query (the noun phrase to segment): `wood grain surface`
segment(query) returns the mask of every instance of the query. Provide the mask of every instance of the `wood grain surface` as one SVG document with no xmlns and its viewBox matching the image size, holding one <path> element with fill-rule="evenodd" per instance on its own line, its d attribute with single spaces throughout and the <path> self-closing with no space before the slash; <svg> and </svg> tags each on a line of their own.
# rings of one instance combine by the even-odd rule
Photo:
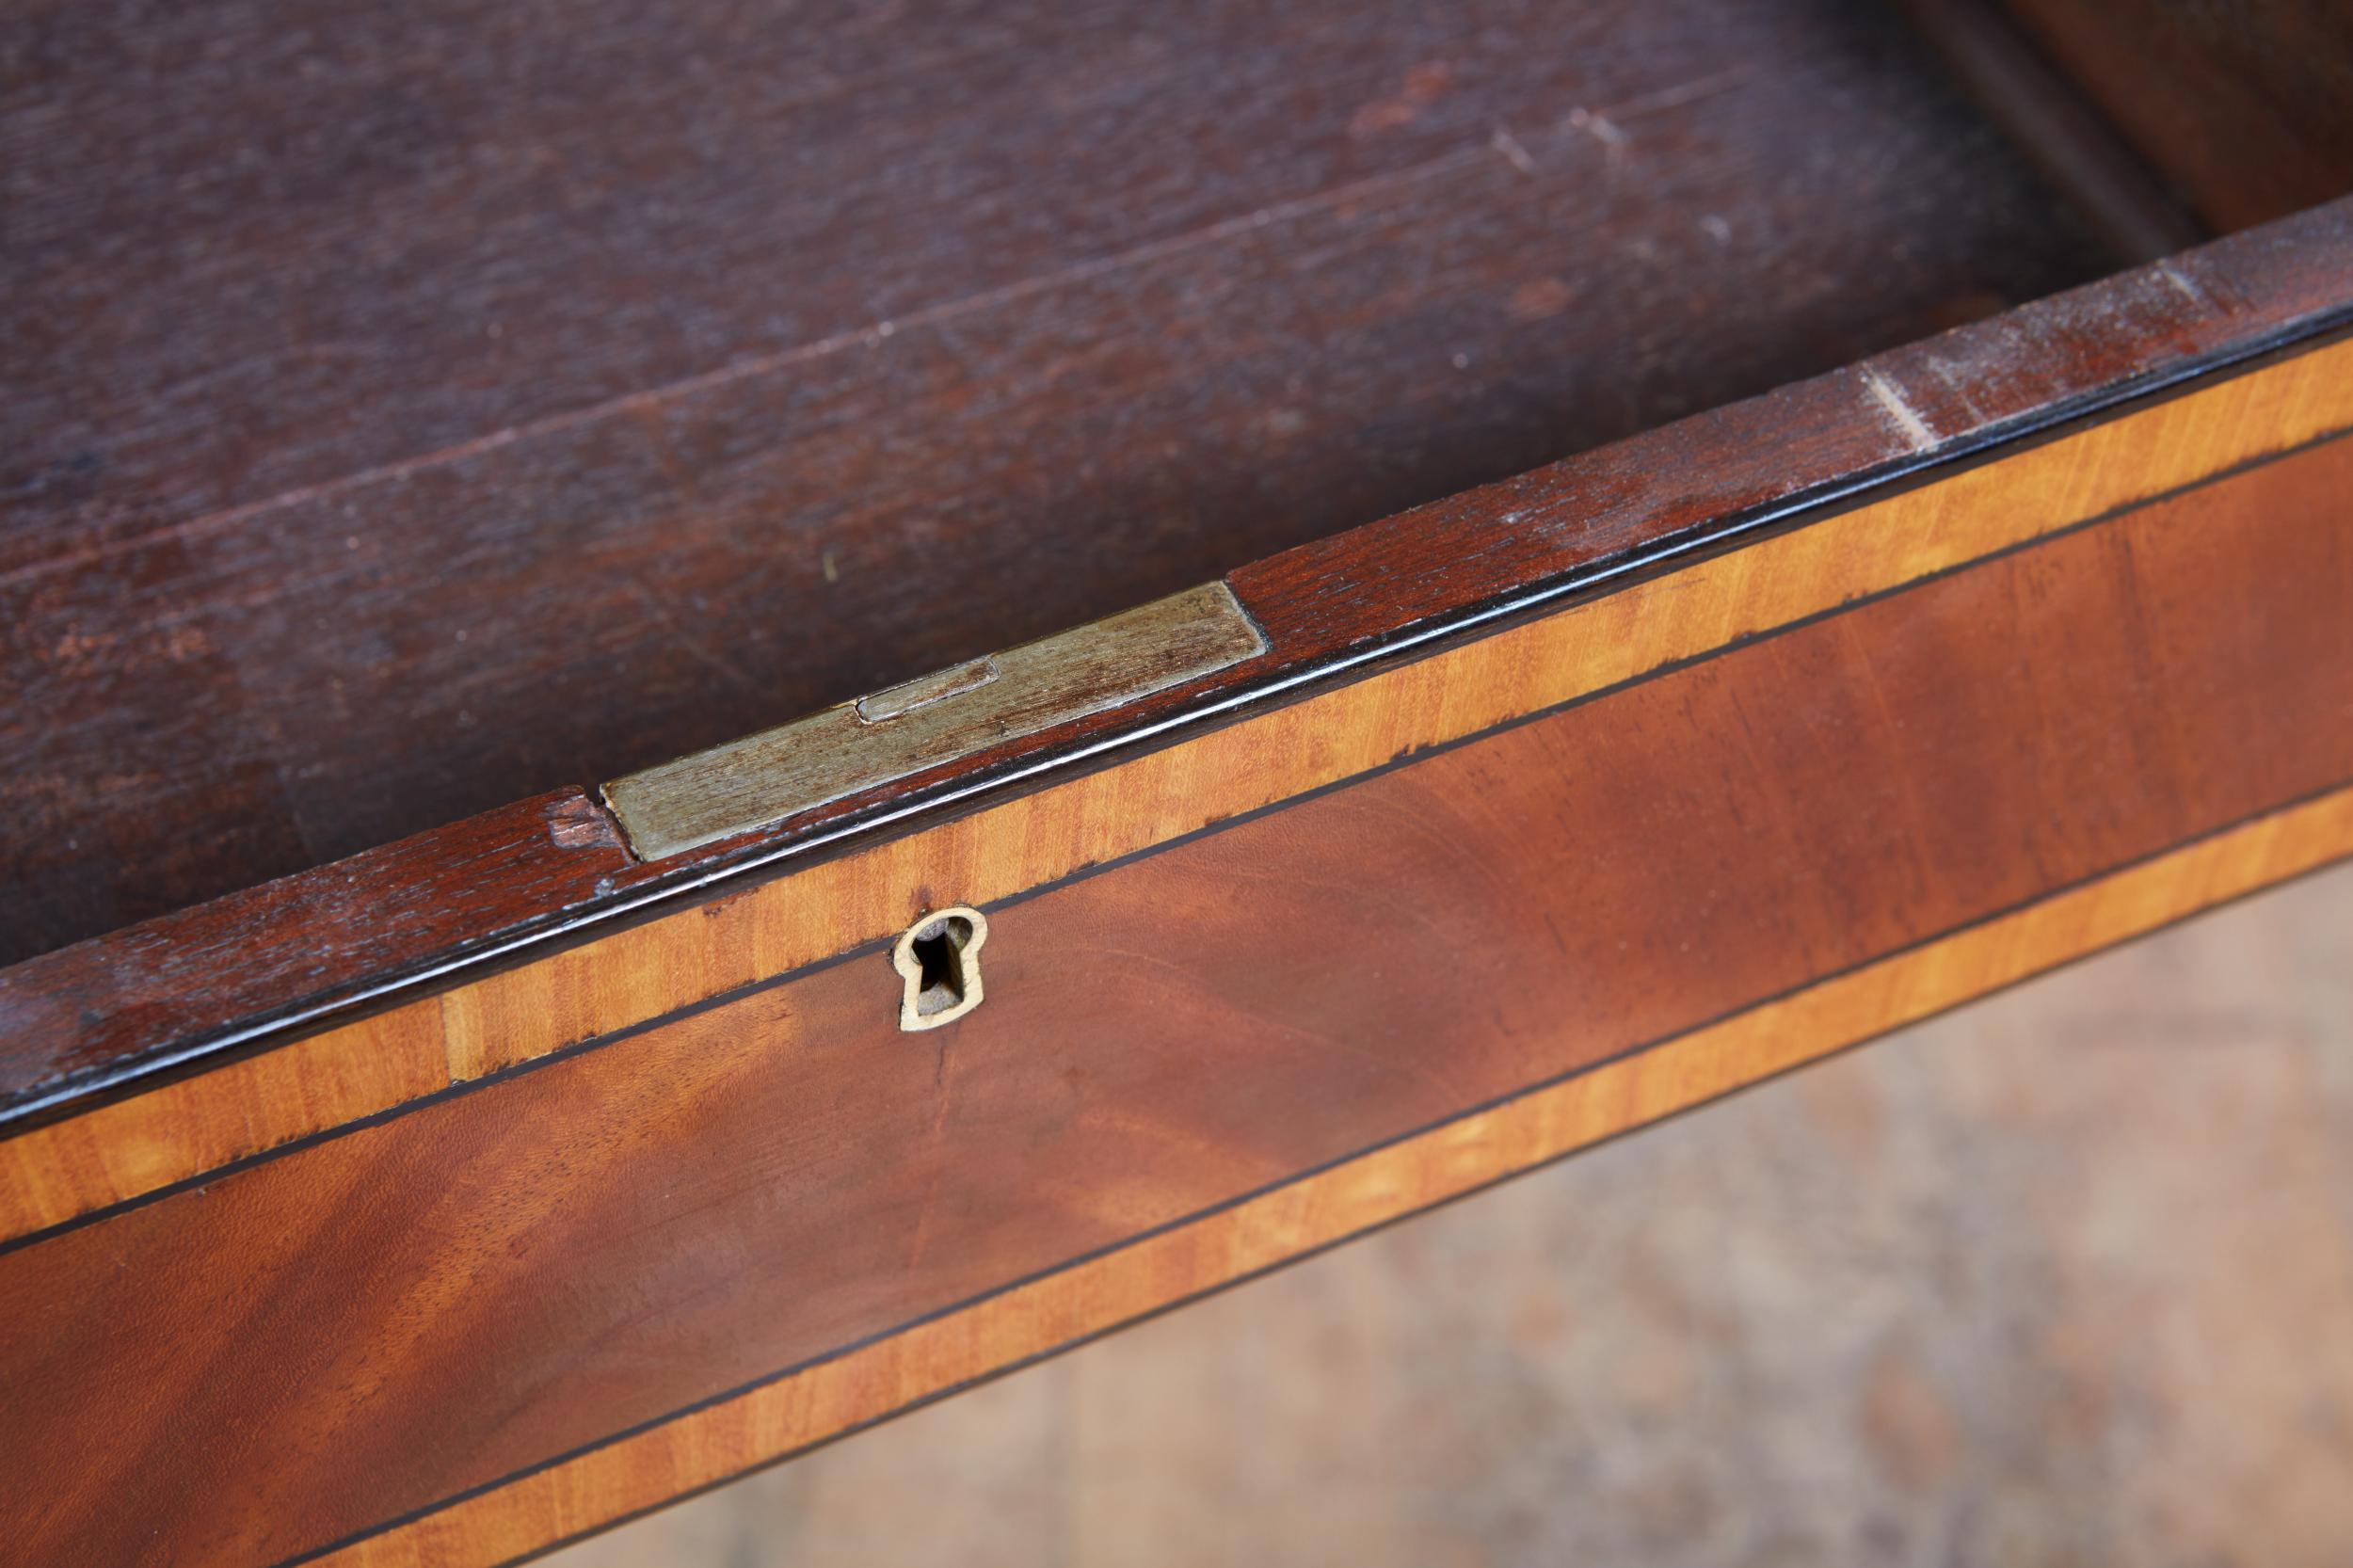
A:
<svg viewBox="0 0 2353 1568">
<path fill-rule="evenodd" d="M 2353 14 L 2331 0 L 2236 0 L 2228 6 L 2188 6 L 2144 0 L 2004 0 L 2040 43 L 2154 167 L 2166 173 L 2217 229 L 2241 228 L 2343 196 L 2353 187 Z"/>
<path fill-rule="evenodd" d="M 1888 13 L 1818 0 L 1599 7 L 1574 24 L 1505 0 L 1437 19 L 1321 5 L 1272 21 L 1216 1 L 1148 20 L 1021 8 L 909 20 L 851 2 L 782 28 L 700 0 L 677 15 L 450 0 L 391 24 L 298 6 L 208 17 L 36 6 L 0 64 L 13 195 L 0 323 L 25 351 L 0 378 L 0 1517 L 32 1560 L 457 1564 L 526 1554 L 2353 849 L 2353 449 L 2350 201 L 2011 312 L 2105 267 L 2108 253 Z M 968 753 L 648 866 L 581 785 L 1224 574 L 1270 645 L 1260 660 Z M 2319 24 L 2281 5 L 2249 25 L 2268 99 L 2221 94 L 2135 143 L 2230 224 L 2336 193 Z M 903 1036 L 885 944 L 920 911 L 969 901 L 991 920 L 984 1004 L 935 1034 Z M 2040 3 L 2020 10 L 2097 99 L 2117 64 L 2192 81 L 2209 65 L 2170 23 L 2113 49 Z"/>
<path fill-rule="evenodd" d="M 1802 376 L 2099 274 L 2108 261 L 1890 16 L 1830 0 L 1597 5 L 1572 23 L 1520 0 L 1449 8 L 1322 3 L 1270 19 L 1230 0 L 1149 10 L 964 6 L 920 23 L 870 4 L 775 18 L 710 0 L 674 8 L 447 0 L 378 19 L 315 3 L 212 13 L 38 6 L 20 24 L 1 131 L 13 183 L 5 267 L 9 508 L 0 539 L 0 961 L 23 957 L 551 790 L 616 776 L 907 678 L 1180 591 L 1268 552 Z"/>
<path fill-rule="evenodd" d="M 2342 1198 L 2353 1130 L 2353 865 L 2340 865 L 1507 1183 L 570 1547 L 548 1568 L 1431 1568 L 1803 1563 L 1821 1568 L 2098 1561 L 2105 1568 L 2248 1568 L 2329 1561 L 2353 1528 L 2353 1234 Z"/>
<path fill-rule="evenodd" d="M 0 1119 L 187 1055 L 213 1051 L 518 944 L 565 923 L 610 918 L 637 899 L 772 855 L 802 855 L 880 816 L 911 810 L 1012 767 L 1058 767 L 1078 747 L 1186 715 L 1479 615 L 1502 598 L 1603 584 L 1647 561 L 1888 480 L 2325 328 L 2345 312 L 2353 202 L 2344 202 L 1845 369 L 1409 513 L 1340 542 L 1272 559 L 1244 594 L 1254 614 L 1283 624 L 1264 676 L 1189 688 L 837 805 L 672 867 L 616 867 L 585 822 L 596 810 L 578 791 L 554 813 L 568 825 L 540 839 L 494 821 L 427 832 L 382 856 L 293 875 L 253 897 L 221 900 L 0 970 L 0 1016 L 9 1019 Z M 408 881 L 433 881 L 438 856 L 472 864 L 468 899 L 443 912 L 404 895 Z M 304 939 L 285 943 L 274 911 L 303 910 Z M 509 843 L 502 858 L 476 855 L 485 836 Z"/>
<path fill-rule="evenodd" d="M 2211 235 L 2179 194 L 2141 158 L 2112 123 L 2046 56 L 1995 0 L 1897 0 L 1904 16 L 1942 55 L 1955 78 L 2117 252 L 2137 262 L 2155 262 L 2188 248 Z"/>
<path fill-rule="evenodd" d="M 2353 730 L 2312 719 L 2353 706 L 2351 442 L 2311 447 L 1083 878 L 992 907 L 989 1000 L 953 1029 L 914 1042 L 896 1032 L 897 979 L 873 952 L 791 975 L 0 1256 L 0 1362 L 25 1462 L 0 1476 L 0 1495 L 35 1557 L 275 1562 L 349 1539 L 354 1560 L 484 1561 L 544 1544 L 1983 989 L 2353 850 Z"/>
<path fill-rule="evenodd" d="M 1272 559 L 1247 574 L 1246 605 L 1275 640 L 1270 657 L 1227 679 L 1186 687 L 845 800 L 663 867 L 616 867 L 578 792 L 555 805 L 544 838 L 489 819 L 407 840 L 386 856 L 306 872 L 248 898 L 221 901 L 0 970 L 0 1119 L 306 1021 L 330 1009 L 480 961 L 566 923 L 609 919 L 642 899 L 777 855 L 803 857 L 884 819 L 900 820 L 1016 770 L 1070 770 L 1084 752 L 1150 727 L 1176 724 L 1473 621 L 1515 597 L 1600 590 L 1637 569 L 1944 462 L 2328 327 L 2345 314 L 2353 217 L 2348 201 L 1725 408 Z M 473 863 L 466 899 L 444 911 L 408 896 L 408 882 L 435 880 L 437 856 Z M 290 945 L 259 912 L 306 910 L 307 938 Z M 485 839 L 508 846 L 496 861 L 480 856 Z"/>
<path fill-rule="evenodd" d="M 856 948 L 887 942 L 928 906 L 1002 899 L 1513 720 L 1946 570 L 2353 424 L 2353 344 L 2314 351 L 1639 585 L 1063 784 L 568 949 L 0 1140 L 0 1237 L 18 1236 L 180 1183 L 265 1150 Z M 73 1012 L 39 1010 L 55 991 L 16 983 L 72 954 L 0 974 L 0 1002 L 15 997 L 16 1042 L 88 1037 Z M 368 919 L 364 882 L 331 904 L 288 909 L 314 934 Z M 569 854 L 599 876 L 617 851 L 582 829 Z M 20 1048 L 11 1069 L 28 1074 L 47 1064 Z M 276 952 L 312 951 L 290 937 Z"/>
<path fill-rule="evenodd" d="M 2353 794 L 2338 793 L 1927 948 L 1510 1101 L 1149 1238 L 1135 1246 L 809 1367 L 663 1426 L 589 1451 L 313 1560 L 358 1568 L 428 1568 L 500 1560 L 578 1536 L 906 1411 L 1166 1309 L 1172 1286 L 1206 1294 L 1606 1140 L 2011 984 L 2093 944 L 2121 940 L 2353 853 Z M 901 1468 L 891 1496 L 902 1519 L 907 1503 Z M 1151 1406 L 1129 1405 L 1123 1420 L 1150 1419 Z M 2276 1192 L 2248 1192 L 2249 1206 L 2276 1200 Z"/>
</svg>

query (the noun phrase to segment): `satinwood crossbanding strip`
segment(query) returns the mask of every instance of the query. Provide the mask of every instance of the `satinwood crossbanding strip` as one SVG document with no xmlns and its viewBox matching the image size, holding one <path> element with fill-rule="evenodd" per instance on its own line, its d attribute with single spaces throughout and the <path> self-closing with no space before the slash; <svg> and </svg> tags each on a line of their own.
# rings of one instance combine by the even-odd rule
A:
<svg viewBox="0 0 2353 1568">
<path fill-rule="evenodd" d="M 26 1235 L 692 1003 L 895 935 L 928 905 L 948 899 L 985 904 L 1379 767 L 1400 755 L 1460 739 L 1989 557 L 2353 426 L 2353 343 L 2327 345 L 1899 494 L 1105 769 L 642 924 L 70 1117 L 0 1142 L 0 1240 Z"/>
</svg>

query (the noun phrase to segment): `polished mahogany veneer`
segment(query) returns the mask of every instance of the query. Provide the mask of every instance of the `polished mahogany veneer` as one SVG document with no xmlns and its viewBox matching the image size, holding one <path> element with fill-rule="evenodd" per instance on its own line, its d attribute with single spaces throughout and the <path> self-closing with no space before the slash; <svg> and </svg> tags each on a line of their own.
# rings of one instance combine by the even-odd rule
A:
<svg viewBox="0 0 2353 1568">
<path fill-rule="evenodd" d="M 0 106 L 12 173 L 0 571 L 0 1556 L 34 1561 L 437 1568 L 511 1561 L 2353 851 L 2353 216 L 2347 28 L 2292 0 L 2212 8 L 1946 0 L 1255 8 L 759 8 L 448 3 L 357 19 L 305 1 L 264 16 L 32 7 Z"/>
</svg>

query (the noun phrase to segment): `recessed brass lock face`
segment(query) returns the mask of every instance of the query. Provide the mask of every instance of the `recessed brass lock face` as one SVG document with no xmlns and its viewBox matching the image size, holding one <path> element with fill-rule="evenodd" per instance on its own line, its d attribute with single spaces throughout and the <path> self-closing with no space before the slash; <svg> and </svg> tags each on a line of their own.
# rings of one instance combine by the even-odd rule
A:
<svg viewBox="0 0 2353 1568">
<path fill-rule="evenodd" d="M 759 828 L 1065 723 L 1110 711 L 1264 653 L 1268 643 L 1222 580 L 1050 637 L 924 676 L 772 729 L 606 783 L 602 794 L 638 856 L 656 861 Z"/>
</svg>

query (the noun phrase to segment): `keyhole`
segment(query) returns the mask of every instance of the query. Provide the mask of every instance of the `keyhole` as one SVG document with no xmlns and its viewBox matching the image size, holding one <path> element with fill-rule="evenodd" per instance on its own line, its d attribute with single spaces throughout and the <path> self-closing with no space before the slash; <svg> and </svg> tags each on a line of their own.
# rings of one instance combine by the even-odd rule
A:
<svg viewBox="0 0 2353 1568">
<path fill-rule="evenodd" d="M 939 1027 L 968 1014 L 984 1000 L 978 955 L 987 936 L 987 919 L 975 909 L 959 906 L 926 915 L 900 937 L 892 952 L 892 964 L 905 984 L 899 1022 L 902 1031 L 918 1031 Z"/>
</svg>

